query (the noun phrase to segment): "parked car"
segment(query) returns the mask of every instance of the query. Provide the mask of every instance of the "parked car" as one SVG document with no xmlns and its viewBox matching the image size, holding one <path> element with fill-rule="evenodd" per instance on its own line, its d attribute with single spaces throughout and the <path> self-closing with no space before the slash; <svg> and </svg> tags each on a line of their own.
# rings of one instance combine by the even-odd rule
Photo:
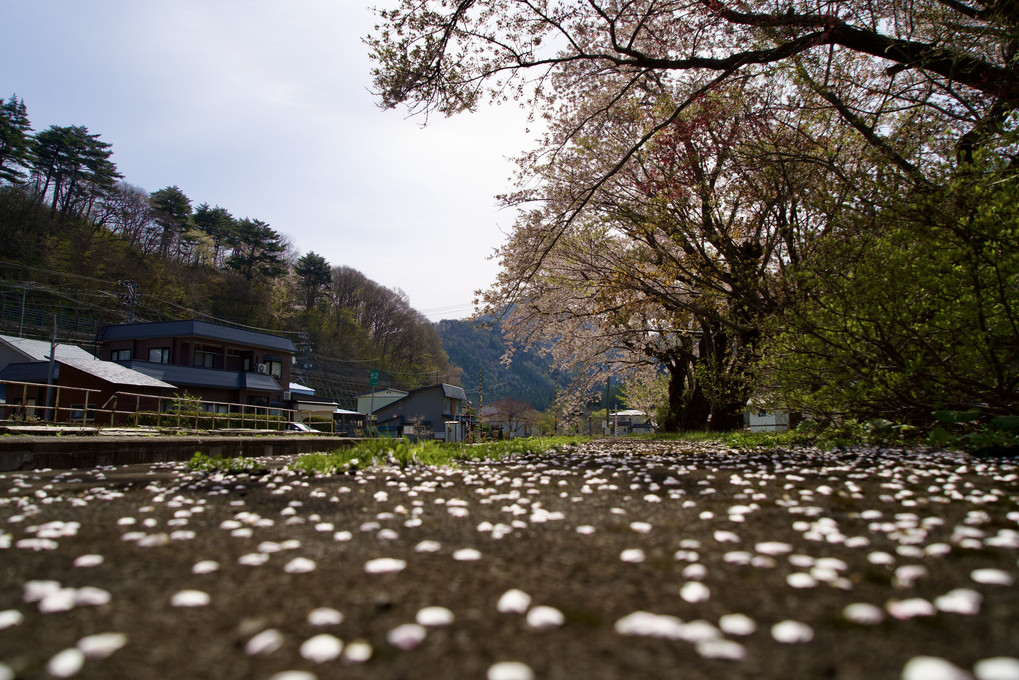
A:
<svg viewBox="0 0 1019 680">
<path fill-rule="evenodd" d="M 287 431 L 298 433 L 314 433 L 317 431 L 305 424 L 300 422 L 288 422 L 286 428 Z"/>
</svg>

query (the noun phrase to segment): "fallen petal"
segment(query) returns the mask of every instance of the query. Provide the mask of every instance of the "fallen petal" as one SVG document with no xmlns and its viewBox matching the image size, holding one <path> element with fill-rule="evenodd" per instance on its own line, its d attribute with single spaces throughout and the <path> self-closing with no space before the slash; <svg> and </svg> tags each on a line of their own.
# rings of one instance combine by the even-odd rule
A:
<svg viewBox="0 0 1019 680">
<path fill-rule="evenodd" d="M 811 627 L 803 623 L 791 620 L 786 620 L 774 625 L 771 630 L 772 637 L 779 642 L 789 644 L 810 642 L 813 638 L 813 631 Z"/>
<path fill-rule="evenodd" d="M 970 680 L 972 676 L 960 668 L 942 658 L 927 656 L 918 656 L 913 658 L 905 665 L 901 676 L 902 680 Z"/>
<path fill-rule="evenodd" d="M 323 663 L 337 659 L 341 655 L 343 648 L 343 642 L 334 636 L 327 634 L 319 634 L 305 641 L 300 648 L 300 654 L 305 659 L 317 663 Z"/>
</svg>

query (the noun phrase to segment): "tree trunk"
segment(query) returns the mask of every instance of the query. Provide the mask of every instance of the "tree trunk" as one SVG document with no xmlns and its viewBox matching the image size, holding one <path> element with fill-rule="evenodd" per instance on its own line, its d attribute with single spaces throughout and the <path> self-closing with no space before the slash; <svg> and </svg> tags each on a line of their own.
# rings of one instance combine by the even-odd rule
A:
<svg viewBox="0 0 1019 680">
<path fill-rule="evenodd" d="M 680 432 L 706 429 L 710 408 L 706 398 L 699 386 L 693 378 L 691 363 L 683 360 L 675 360 L 668 363 L 670 377 L 668 391 L 669 401 L 668 410 L 662 426 L 664 432 Z"/>
<path fill-rule="evenodd" d="M 745 404 L 729 403 L 713 410 L 708 425 L 709 431 L 716 432 L 730 432 L 744 429 L 744 416 Z"/>
</svg>

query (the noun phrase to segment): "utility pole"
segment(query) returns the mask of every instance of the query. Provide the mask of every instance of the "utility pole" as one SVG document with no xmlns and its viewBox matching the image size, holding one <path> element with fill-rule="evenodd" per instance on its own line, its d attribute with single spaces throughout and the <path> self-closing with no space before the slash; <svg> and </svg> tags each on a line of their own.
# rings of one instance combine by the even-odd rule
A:
<svg viewBox="0 0 1019 680">
<path fill-rule="evenodd" d="M 54 313 L 53 322 L 53 327 L 51 339 L 51 344 L 47 377 L 47 389 L 46 396 L 47 406 L 50 406 L 46 420 L 56 422 L 55 413 L 52 407 L 52 387 L 55 376 L 56 365 L 55 352 L 57 345 L 57 317 Z"/>
<path fill-rule="evenodd" d="M 23 282 L 22 286 L 23 290 L 21 310 L 20 318 L 19 333 L 19 337 L 23 337 L 24 320 L 25 312 L 26 300 L 27 294 L 28 282 Z"/>
<path fill-rule="evenodd" d="M 606 379 L 605 406 L 605 429 L 611 431 L 609 419 L 610 407 L 610 396 L 611 374 L 609 374 Z"/>
<path fill-rule="evenodd" d="M 310 387 L 311 352 L 310 335 L 306 332 L 299 332 L 299 340 L 301 343 L 301 350 L 302 358 L 301 369 L 299 373 L 303 384 Z"/>
<path fill-rule="evenodd" d="M 134 323 L 135 308 L 137 300 L 139 288 L 137 283 L 133 281 L 121 281 L 119 284 L 127 288 L 127 292 L 119 295 L 121 299 L 128 307 L 128 316 L 127 323 Z"/>
</svg>

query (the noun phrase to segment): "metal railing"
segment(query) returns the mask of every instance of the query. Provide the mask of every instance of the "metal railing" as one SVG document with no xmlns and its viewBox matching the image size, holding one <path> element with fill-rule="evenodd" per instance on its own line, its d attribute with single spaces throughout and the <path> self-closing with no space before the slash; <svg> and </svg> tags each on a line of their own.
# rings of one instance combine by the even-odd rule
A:
<svg viewBox="0 0 1019 680">
<path fill-rule="evenodd" d="M 46 424 L 87 427 L 147 426 L 159 429 L 170 428 L 181 430 L 201 431 L 226 429 L 284 430 L 289 422 L 308 420 L 315 425 L 327 425 L 329 434 L 335 432 L 335 423 L 331 418 L 326 421 L 308 417 L 306 412 L 279 407 L 215 401 L 179 394 L 167 396 L 118 391 L 100 403 L 102 392 L 95 389 L 14 381 L 0 381 L 6 392 L 5 399 L 0 402 L 0 421 L 21 424 Z"/>
</svg>

